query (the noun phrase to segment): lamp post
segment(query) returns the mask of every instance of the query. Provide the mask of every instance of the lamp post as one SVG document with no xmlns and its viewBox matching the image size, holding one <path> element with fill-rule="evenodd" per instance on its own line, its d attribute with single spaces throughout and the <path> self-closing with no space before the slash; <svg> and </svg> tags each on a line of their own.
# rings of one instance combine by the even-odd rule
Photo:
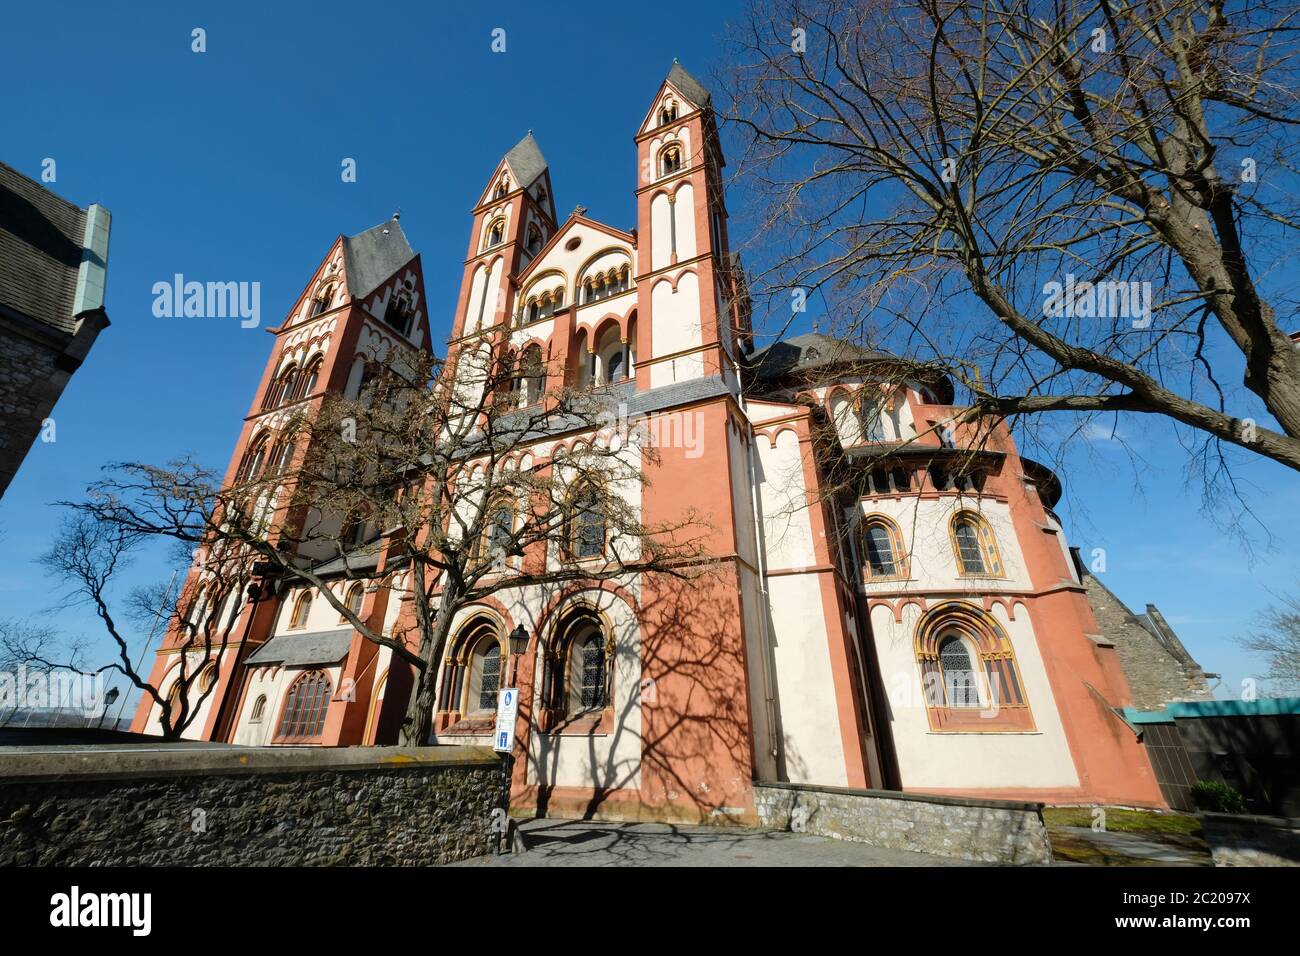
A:
<svg viewBox="0 0 1300 956">
<path fill-rule="evenodd" d="M 501 824 L 496 833 L 496 844 L 495 849 L 498 854 L 502 852 L 501 843 L 502 833 L 509 835 L 510 825 L 509 811 L 514 762 L 514 736 L 512 727 L 510 749 L 502 753 L 502 808 L 503 812 Z M 517 685 L 519 669 L 519 659 L 526 653 L 529 641 L 529 634 L 521 622 L 508 636 L 509 669 L 506 686 L 514 689 L 517 707 L 519 691 Z"/>
</svg>

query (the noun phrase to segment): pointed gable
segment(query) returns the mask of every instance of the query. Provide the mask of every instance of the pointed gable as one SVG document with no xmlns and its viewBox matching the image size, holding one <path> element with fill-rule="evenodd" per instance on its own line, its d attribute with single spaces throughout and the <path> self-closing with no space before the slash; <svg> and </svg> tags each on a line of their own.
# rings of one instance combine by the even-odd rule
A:
<svg viewBox="0 0 1300 956">
<path fill-rule="evenodd" d="M 698 108 L 702 109 L 711 106 L 711 96 L 707 89 L 692 75 L 675 60 L 665 81 L 670 84 L 685 98 Z"/>
<path fill-rule="evenodd" d="M 675 60 L 653 99 L 640 127 L 641 133 L 647 133 L 661 125 L 658 115 L 661 108 L 670 100 L 680 101 L 681 111 L 680 115 L 684 116 L 699 110 L 711 110 L 711 93 L 691 74 Z"/>
<path fill-rule="evenodd" d="M 349 293 L 355 298 L 363 299 L 415 256 L 398 220 L 394 218 L 355 235 L 343 239 L 344 264 Z"/>
</svg>

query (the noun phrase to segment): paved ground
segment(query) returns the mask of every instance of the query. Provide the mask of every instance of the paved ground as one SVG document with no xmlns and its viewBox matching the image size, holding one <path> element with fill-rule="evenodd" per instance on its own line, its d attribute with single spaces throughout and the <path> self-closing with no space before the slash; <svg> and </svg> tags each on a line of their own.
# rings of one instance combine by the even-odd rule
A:
<svg viewBox="0 0 1300 956">
<path fill-rule="evenodd" d="M 1195 838 L 1174 834 L 1149 834 L 1113 831 L 1094 831 L 1087 827 L 1062 826 L 1048 828 L 1057 862 L 1073 862 L 1096 866 L 1213 866 L 1213 861 L 1204 843 Z"/>
<path fill-rule="evenodd" d="M 844 866 L 874 867 L 895 866 L 970 866 L 975 864 L 925 854 L 871 847 L 867 845 L 795 833 L 646 823 L 642 824 L 601 823 L 586 821 L 535 820 L 521 823 L 520 834 L 527 851 L 508 855 L 480 857 L 453 865 L 462 866 Z"/>
</svg>

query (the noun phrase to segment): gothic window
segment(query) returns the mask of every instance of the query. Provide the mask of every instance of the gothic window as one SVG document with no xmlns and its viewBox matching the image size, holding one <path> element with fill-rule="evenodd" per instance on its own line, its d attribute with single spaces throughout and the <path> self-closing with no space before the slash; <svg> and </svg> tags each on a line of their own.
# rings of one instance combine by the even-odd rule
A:
<svg viewBox="0 0 1300 956">
<path fill-rule="evenodd" d="M 625 380 L 626 376 L 623 364 L 623 353 L 621 350 L 612 354 L 609 359 L 607 369 L 607 376 L 609 384 L 615 384 Z"/>
<path fill-rule="evenodd" d="M 317 386 L 323 362 L 323 356 L 318 356 L 309 362 L 298 382 L 295 391 L 295 398 L 299 399 L 308 397 L 314 392 Z"/>
<path fill-rule="evenodd" d="M 867 517 L 864 524 L 861 538 L 865 568 L 869 580 L 903 578 L 907 577 L 907 563 L 901 533 L 893 521 L 881 515 Z"/>
<path fill-rule="evenodd" d="M 312 599 L 310 591 L 303 591 L 296 600 L 293 608 L 289 624 L 289 629 L 300 629 L 305 627 L 311 607 Z"/>
<path fill-rule="evenodd" d="M 683 165 L 681 149 L 679 145 L 674 144 L 664 148 L 660 153 L 660 174 L 666 176 L 679 171 Z"/>
<path fill-rule="evenodd" d="M 588 480 L 575 489 L 569 503 L 569 511 L 566 531 L 567 547 L 571 557 L 579 560 L 600 557 L 605 551 L 607 527 L 601 497 L 595 484 Z"/>
<path fill-rule="evenodd" d="M 885 437 L 882 422 L 880 405 L 870 397 L 864 396 L 859 399 L 859 424 L 862 440 L 866 442 L 877 442 L 884 441 Z"/>
<path fill-rule="evenodd" d="M 503 565 L 513 546 L 514 510 L 510 499 L 502 497 L 489 505 L 486 515 L 486 525 L 484 531 L 484 543 L 486 555 L 489 562 L 499 567 Z"/>
<path fill-rule="evenodd" d="M 534 343 L 525 349 L 520 365 L 521 377 L 520 381 L 521 404 L 525 406 L 535 404 L 541 400 L 545 390 L 545 373 L 541 347 Z"/>
<path fill-rule="evenodd" d="M 399 293 L 391 297 L 385 311 L 384 320 L 387 324 L 404 336 L 408 334 L 413 316 L 413 311 L 410 298 L 404 293 Z"/>
<path fill-rule="evenodd" d="M 293 396 L 294 388 L 297 378 L 297 364 L 291 364 L 271 383 L 263 404 L 264 409 L 274 408 L 283 404 Z"/>
<path fill-rule="evenodd" d="M 334 287 L 330 285 L 324 288 L 317 297 L 313 300 L 309 316 L 313 317 L 329 309 L 333 302 L 334 296 Z"/>
<path fill-rule="evenodd" d="M 1004 572 L 996 542 L 992 529 L 984 518 L 972 512 L 962 511 L 953 516 L 951 527 L 951 536 L 959 572 L 964 576 L 1002 576 Z"/>
<path fill-rule="evenodd" d="M 268 439 L 266 433 L 257 437 L 247 451 L 239 469 L 238 476 L 240 481 L 252 481 L 260 477 L 263 466 L 265 462 L 268 445 Z"/>
<path fill-rule="evenodd" d="M 249 720 L 250 723 L 259 723 L 263 720 L 267 699 L 265 695 L 260 695 L 255 702 Z"/>
<path fill-rule="evenodd" d="M 939 663 L 945 697 L 949 707 L 980 707 L 978 673 L 972 667 L 970 654 L 963 640 L 956 636 L 948 636 L 941 641 L 939 647 Z"/>
<path fill-rule="evenodd" d="M 497 220 L 489 227 L 488 240 L 485 247 L 491 248 L 502 243 L 504 238 L 504 220 Z"/>
<path fill-rule="evenodd" d="M 268 465 L 268 476 L 279 476 L 287 470 L 291 462 L 294 450 L 293 443 L 281 437 L 271 449 Z"/>
<path fill-rule="evenodd" d="M 329 678 L 323 671 L 315 670 L 303 674 L 295 680 L 287 695 L 276 739 L 288 741 L 308 740 L 319 737 L 323 730 L 332 688 Z"/>
<path fill-rule="evenodd" d="M 535 255 L 541 250 L 543 243 L 541 230 L 534 224 L 530 224 L 528 228 L 526 248 L 530 255 Z"/>
<path fill-rule="evenodd" d="M 351 585 L 346 593 L 345 604 L 349 611 L 360 618 L 364 600 L 364 588 L 362 584 L 358 582 Z M 348 620 L 340 614 L 340 623 L 344 623 Z"/>
<path fill-rule="evenodd" d="M 198 683 L 200 694 L 207 694 L 216 683 L 217 675 L 217 669 L 215 664 L 209 663 L 203 670 L 200 675 Z"/>
<path fill-rule="evenodd" d="M 606 655 L 605 642 L 599 630 L 594 629 L 591 633 L 574 640 L 570 655 L 570 662 L 574 694 L 573 709 L 580 711 L 600 710 L 607 705 L 606 682 Z"/>
<path fill-rule="evenodd" d="M 470 712 L 492 712 L 496 710 L 501 668 L 501 652 L 499 643 L 494 634 L 485 638 L 475 649 L 472 656 L 469 706 Z"/>
</svg>

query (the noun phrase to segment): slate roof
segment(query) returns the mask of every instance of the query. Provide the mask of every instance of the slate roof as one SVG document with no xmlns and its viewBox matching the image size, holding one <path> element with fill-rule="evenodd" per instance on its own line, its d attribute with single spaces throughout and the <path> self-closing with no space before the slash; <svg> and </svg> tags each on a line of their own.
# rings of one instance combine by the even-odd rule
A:
<svg viewBox="0 0 1300 956">
<path fill-rule="evenodd" d="M 505 159 L 516 178 L 519 185 L 526 189 L 547 170 L 547 163 L 531 131 L 505 154 Z"/>
<path fill-rule="evenodd" d="M 278 635 L 264 644 L 247 659 L 247 665 L 283 664 L 290 666 L 300 666 L 337 663 L 346 656 L 352 640 L 352 629 L 346 628 L 333 631 Z"/>
<path fill-rule="evenodd" d="M 831 367 L 836 365 L 872 362 L 898 362 L 898 358 L 887 353 L 866 349 L 846 341 L 818 333 L 807 333 L 776 342 L 748 355 L 747 363 L 755 378 L 766 382 L 794 372 L 802 372 Z"/>
<path fill-rule="evenodd" d="M 707 89 L 692 75 L 675 60 L 667 76 L 667 80 L 698 107 L 705 107 L 711 104 L 711 96 Z"/>
<path fill-rule="evenodd" d="M 344 258 L 349 294 L 362 299 L 415 257 L 398 219 L 394 218 L 343 240 Z"/>
<path fill-rule="evenodd" d="M 0 305 L 67 334 L 75 334 L 77 327 L 73 307 L 85 237 L 86 211 L 56 195 L 11 167 L 0 162 Z"/>
</svg>

